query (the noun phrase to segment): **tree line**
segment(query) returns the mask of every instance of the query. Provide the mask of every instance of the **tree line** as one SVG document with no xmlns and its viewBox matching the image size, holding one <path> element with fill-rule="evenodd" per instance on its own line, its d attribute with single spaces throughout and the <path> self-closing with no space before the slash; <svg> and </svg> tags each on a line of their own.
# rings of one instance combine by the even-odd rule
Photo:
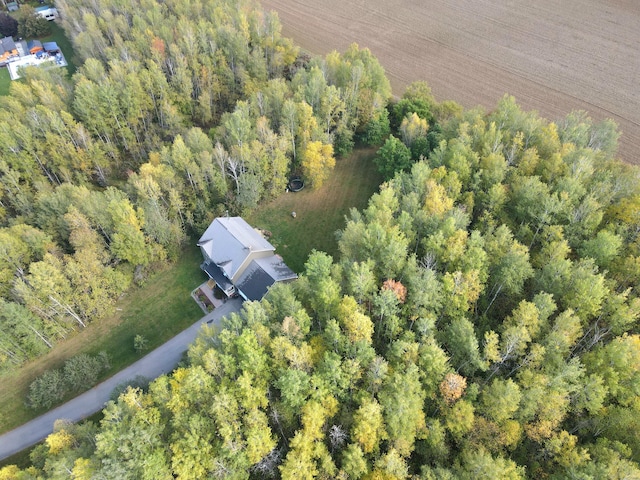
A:
<svg viewBox="0 0 640 480">
<path fill-rule="evenodd" d="M 221 332 L 205 327 L 188 352 L 188 362 L 172 374 L 158 378 L 146 389 L 130 388 L 106 407 L 101 424 L 58 425 L 54 434 L 32 453 L 33 466 L 25 470 L 7 466 L 3 473 L 21 478 L 238 478 L 310 479 L 314 478 L 419 479 L 452 478 L 633 478 L 639 476 L 638 401 L 640 382 L 638 201 L 640 182 L 637 168 L 614 161 L 617 133 L 611 121 L 595 124 L 583 113 L 573 113 L 554 123 L 522 110 L 508 95 L 490 113 L 433 103 L 424 83 L 409 88 L 407 97 L 419 95 L 428 112 L 409 109 L 394 121 L 395 106 L 388 116 L 393 135 L 387 139 L 409 149 L 410 164 L 397 164 L 380 153 L 376 166 L 396 171 L 362 211 L 352 210 L 339 237 L 339 258 L 313 251 L 298 282 L 274 286 L 261 302 L 245 302 L 241 313 L 225 318 Z M 416 137 L 401 133 L 410 122 L 418 125 Z M 424 148 L 412 153 L 414 142 L 423 142 Z"/>
<path fill-rule="evenodd" d="M 200 3 L 168 2 L 63 2 L 57 5 L 66 31 L 83 63 L 70 80 L 58 70 L 27 69 L 24 82 L 14 82 L 0 109 L 0 295 L 0 369 L 10 369 L 43 352 L 92 321 L 110 313 L 114 300 L 134 282 L 139 283 L 160 264 L 176 259 L 188 235 L 201 233 L 215 216 L 246 211 L 283 192 L 291 172 L 303 173 L 308 183 L 319 187 L 335 163 L 335 156 L 346 155 L 371 122 L 384 110 L 391 89 L 380 65 L 368 50 L 353 45 L 345 52 L 312 59 L 280 35 L 280 26 L 275 13 L 265 13 L 253 2 L 212 0 Z"/>
</svg>

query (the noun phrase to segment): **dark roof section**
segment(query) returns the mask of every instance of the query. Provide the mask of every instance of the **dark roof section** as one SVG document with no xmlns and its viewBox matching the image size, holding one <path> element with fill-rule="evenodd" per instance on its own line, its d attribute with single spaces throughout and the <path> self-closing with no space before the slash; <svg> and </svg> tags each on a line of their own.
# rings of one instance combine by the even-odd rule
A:
<svg viewBox="0 0 640 480">
<path fill-rule="evenodd" d="M 253 261 L 245 271 L 238 282 L 238 292 L 247 300 L 260 300 L 267 291 L 269 287 L 276 281 L 271 277 Z"/>
<path fill-rule="evenodd" d="M 234 285 L 231 282 L 223 273 L 219 267 L 212 262 L 205 262 L 201 267 L 209 276 L 209 277 L 215 281 L 218 286 L 226 293 L 233 290 Z"/>
<path fill-rule="evenodd" d="M 242 296 L 248 300 L 260 300 L 266 293 L 269 287 L 277 281 L 285 281 L 297 279 L 297 275 L 286 265 L 281 257 L 277 255 L 273 255 L 269 257 L 257 259 L 252 261 L 240 277 L 237 283 L 238 290 Z"/>
<path fill-rule="evenodd" d="M 60 50 L 56 42 L 45 42 L 43 45 L 45 51 L 50 52 L 55 52 L 53 53 L 60 51 Z"/>
</svg>

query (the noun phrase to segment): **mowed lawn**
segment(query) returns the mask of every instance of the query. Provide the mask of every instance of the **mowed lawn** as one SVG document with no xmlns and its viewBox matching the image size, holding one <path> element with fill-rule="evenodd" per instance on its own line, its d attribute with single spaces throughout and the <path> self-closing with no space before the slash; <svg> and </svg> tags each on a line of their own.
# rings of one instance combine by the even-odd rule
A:
<svg viewBox="0 0 640 480">
<path fill-rule="evenodd" d="M 306 186 L 302 191 L 285 193 L 273 201 L 262 206 L 246 218 L 252 226 L 270 231 L 273 235 L 269 240 L 276 248 L 276 253 L 280 254 L 290 268 L 299 273 L 303 271 L 305 262 L 312 249 L 320 250 L 336 257 L 337 251 L 336 231 L 343 228 L 345 223 L 344 218 L 352 207 L 360 209 L 366 206 L 369 198 L 377 191 L 382 180 L 373 162 L 376 149 L 357 149 L 350 157 L 337 160 L 335 168 L 330 177 L 321 188 L 314 190 Z M 292 217 L 292 212 L 296 212 L 296 218 Z"/>
<path fill-rule="evenodd" d="M 134 350 L 134 337 L 139 334 L 147 338 L 149 351 L 165 342 L 198 320 L 204 314 L 190 296 L 191 291 L 206 279 L 206 275 L 198 267 L 203 258 L 192 240 L 179 261 L 151 277 L 142 288 L 131 288 L 116 304 L 116 311 L 113 315 L 97 321 L 75 336 L 58 344 L 50 353 L 27 364 L 13 373 L 0 376 L 0 432 L 7 431 L 36 417 L 40 412 L 35 412 L 24 405 L 30 383 L 45 370 L 62 366 L 65 360 L 80 353 L 95 354 L 103 350 L 108 353 L 111 361 L 111 369 L 104 374 L 102 379 L 109 377 L 143 356 Z"/>
</svg>

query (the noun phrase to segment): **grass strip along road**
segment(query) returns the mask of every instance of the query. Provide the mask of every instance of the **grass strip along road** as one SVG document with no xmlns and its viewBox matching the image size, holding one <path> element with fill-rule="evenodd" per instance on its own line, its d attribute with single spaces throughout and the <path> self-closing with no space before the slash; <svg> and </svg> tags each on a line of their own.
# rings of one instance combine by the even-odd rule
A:
<svg viewBox="0 0 640 480">
<path fill-rule="evenodd" d="M 0 461 L 37 443 L 53 432 L 54 422 L 59 419 L 64 419 L 77 422 L 102 409 L 108 400 L 115 387 L 139 375 L 152 379 L 171 371 L 177 366 L 187 348 L 195 339 L 203 324 L 219 325 L 222 318 L 230 313 L 239 311 L 242 303 L 241 298 L 228 301 L 141 359 L 85 393 L 33 420 L 5 434 L 0 436 Z"/>
</svg>

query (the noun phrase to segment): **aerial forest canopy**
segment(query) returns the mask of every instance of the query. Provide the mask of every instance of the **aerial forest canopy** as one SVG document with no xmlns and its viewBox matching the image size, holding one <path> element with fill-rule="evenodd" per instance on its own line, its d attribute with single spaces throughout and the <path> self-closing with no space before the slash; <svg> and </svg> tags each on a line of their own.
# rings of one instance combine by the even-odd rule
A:
<svg viewBox="0 0 640 480">
<path fill-rule="evenodd" d="M 167 2 L 64 2 L 58 4 L 66 30 L 83 62 L 70 81 L 55 70 L 27 69 L 25 82 L 14 82 L 0 106 L 0 371 L 11 369 L 53 347 L 56 342 L 111 312 L 113 301 L 133 282 L 142 282 L 160 263 L 177 258 L 188 235 L 198 235 L 218 214 L 243 212 L 283 192 L 291 172 L 304 174 L 308 184 L 320 186 L 335 163 L 334 156 L 350 153 L 356 135 L 385 108 L 391 89 L 380 65 L 370 52 L 355 45 L 346 51 L 311 60 L 281 35 L 277 15 L 263 12 L 249 1 Z"/>
<path fill-rule="evenodd" d="M 356 138 L 381 146 L 374 165 L 388 179 L 363 211 L 352 210 L 339 234 L 339 259 L 313 251 L 298 282 L 274 286 L 261 302 L 245 302 L 241 313 L 227 317 L 220 332 L 205 327 L 180 369 L 151 383 L 148 389 L 131 388 L 107 406 L 100 424 L 58 424 L 54 433 L 32 453 L 32 468 L 4 467 L 0 478 L 255 478 L 314 479 L 636 478 L 640 476 L 640 337 L 638 333 L 640 269 L 640 178 L 637 168 L 614 160 L 618 134 L 612 121 L 595 124 L 583 113 L 573 113 L 554 123 L 524 111 L 508 95 L 489 113 L 434 100 L 425 84 L 413 84 L 399 101 L 384 109 L 390 88 L 379 65 L 368 51 L 353 47 L 346 52 L 302 61 L 292 45 L 264 27 L 276 17 L 233 6 L 234 2 L 142 4 L 135 15 L 123 6 L 61 4 L 72 36 L 82 40 L 86 61 L 69 84 L 33 71 L 26 84 L 12 87 L 14 108 L 2 112 L 22 128 L 0 130 L 14 141 L 1 142 L 4 219 L 3 265 L 4 310 L 2 324 L 23 317 L 25 345 L 42 348 L 29 326 L 53 339 L 78 323 L 66 306 L 82 319 L 90 318 L 129 281 L 153 263 L 175 255 L 185 233 L 206 223 L 216 208 L 246 209 L 280 191 L 289 170 L 304 169 L 306 156 L 317 157 L 325 144 L 346 153 Z M 74 296 L 74 274 L 92 266 L 100 277 L 90 277 L 105 292 L 103 297 Z M 134 114 L 131 99 L 113 104 L 105 98 L 128 98 L 138 81 L 142 92 Z M 201 88 L 210 77 L 228 103 L 222 113 L 214 90 Z M 93 97 L 91 121 L 105 120 L 92 128 L 79 105 Z M 47 155 L 46 142 L 58 142 L 59 159 Z M 155 53 L 152 61 L 138 53 L 145 47 Z"/>
</svg>

